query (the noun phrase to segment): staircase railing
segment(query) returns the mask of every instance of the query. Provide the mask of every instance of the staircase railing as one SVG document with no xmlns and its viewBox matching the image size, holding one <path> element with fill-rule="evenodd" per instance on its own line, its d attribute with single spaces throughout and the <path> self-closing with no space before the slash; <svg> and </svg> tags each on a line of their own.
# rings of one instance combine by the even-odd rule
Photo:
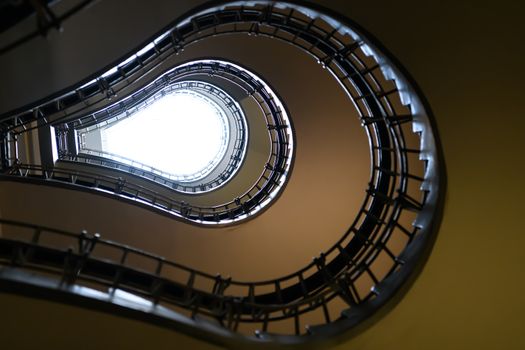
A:
<svg viewBox="0 0 525 350">
<path fill-rule="evenodd" d="M 255 336 L 243 337 L 255 345 L 269 341 L 278 345 L 310 344 L 346 336 L 356 325 L 392 303 L 417 275 L 433 244 L 442 214 L 445 185 L 444 163 L 435 124 L 429 106 L 415 83 L 397 61 L 368 33 L 354 22 L 323 8 L 297 1 L 279 2 L 261 0 L 246 2 L 219 2 L 199 8 L 180 18 L 138 55 L 132 56 L 113 73 L 89 83 L 84 82 L 67 93 L 35 106 L 31 110 L 4 116 L 7 130 L 14 130 L 36 119 L 51 122 L 71 105 L 66 100 L 87 101 L 107 95 L 110 87 L 116 91 L 142 72 L 152 69 L 164 56 L 173 54 L 197 41 L 228 34 L 258 35 L 284 41 L 315 57 L 339 83 L 354 104 L 369 138 L 372 163 L 369 187 L 365 189 L 363 205 L 348 229 L 332 247 L 297 272 L 274 280 L 258 282 L 245 282 L 198 272 L 164 260 L 159 257 L 106 242 L 97 236 L 73 235 L 79 246 L 95 247 L 90 252 L 39 247 L 38 242 L 22 242 L 2 239 L 4 261 L 30 267 L 33 252 L 46 249 L 40 264 L 58 270 L 66 281 L 78 283 L 83 278 L 94 280 L 100 279 L 107 288 L 115 286 L 141 295 L 155 302 L 164 302 L 189 311 L 189 316 L 195 318 L 201 315 L 225 330 L 221 340 L 243 332 L 239 326 L 248 323 L 260 329 Z M 127 268 L 125 259 L 107 261 L 95 258 L 96 247 L 103 244 L 114 246 L 121 250 L 141 254 L 151 259 L 158 270 L 148 271 Z M 183 282 L 159 277 L 159 272 L 169 265 L 184 270 L 190 275 Z M 284 320 L 291 321 L 285 335 L 276 335 L 274 325 Z M 312 313 L 319 313 L 315 324 L 307 327 L 305 319 Z M 391 242 L 406 237 L 400 250 L 392 248 Z M 209 283 L 207 289 L 196 288 L 196 281 L 201 278 Z M 334 313 L 333 305 L 341 301 L 345 304 Z"/>
</svg>

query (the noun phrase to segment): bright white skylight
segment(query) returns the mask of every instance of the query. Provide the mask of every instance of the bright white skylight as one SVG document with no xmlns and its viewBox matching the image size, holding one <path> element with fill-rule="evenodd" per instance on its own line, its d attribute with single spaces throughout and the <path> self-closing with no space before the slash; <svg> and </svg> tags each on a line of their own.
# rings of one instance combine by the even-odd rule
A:
<svg viewBox="0 0 525 350">
<path fill-rule="evenodd" d="M 229 128 L 227 119 L 221 109 L 217 104 L 201 94 L 188 90 L 178 90 L 157 100 L 147 107 L 141 109 L 132 116 L 116 123 L 101 132 L 102 144 L 102 151 L 130 159 L 161 171 L 189 181 L 199 180 L 209 174 L 221 160 L 226 151 L 229 135 Z"/>
</svg>

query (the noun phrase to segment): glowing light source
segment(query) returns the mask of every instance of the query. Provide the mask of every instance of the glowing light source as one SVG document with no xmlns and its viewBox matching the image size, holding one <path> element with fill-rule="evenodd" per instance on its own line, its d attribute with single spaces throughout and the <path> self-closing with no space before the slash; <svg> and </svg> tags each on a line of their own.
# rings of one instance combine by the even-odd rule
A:
<svg viewBox="0 0 525 350">
<path fill-rule="evenodd" d="M 188 90 L 179 90 L 160 98 L 131 116 L 108 127 L 101 132 L 102 144 L 102 151 L 130 159 L 161 171 L 189 181 L 195 181 L 206 176 L 215 168 L 224 156 L 229 140 L 229 131 L 228 120 L 219 106 L 213 101 L 201 94 Z"/>
</svg>

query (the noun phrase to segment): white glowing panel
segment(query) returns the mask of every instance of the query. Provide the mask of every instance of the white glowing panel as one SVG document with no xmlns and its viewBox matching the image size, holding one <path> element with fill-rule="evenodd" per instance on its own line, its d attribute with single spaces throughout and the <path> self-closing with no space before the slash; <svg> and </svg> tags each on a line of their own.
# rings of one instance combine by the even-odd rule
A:
<svg viewBox="0 0 525 350">
<path fill-rule="evenodd" d="M 204 96 L 187 90 L 179 90 L 171 94 L 159 99 L 131 116 L 103 130 L 101 134 L 103 151 L 112 154 L 127 158 L 178 177 L 187 177 L 193 180 L 206 176 L 220 162 L 226 151 L 229 134 L 228 122 L 219 106 Z"/>
</svg>

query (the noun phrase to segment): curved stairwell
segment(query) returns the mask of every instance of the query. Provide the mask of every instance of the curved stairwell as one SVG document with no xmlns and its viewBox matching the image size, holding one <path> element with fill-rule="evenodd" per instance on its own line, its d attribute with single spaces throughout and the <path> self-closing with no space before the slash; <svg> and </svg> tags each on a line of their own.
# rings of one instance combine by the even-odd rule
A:
<svg viewBox="0 0 525 350">
<path fill-rule="evenodd" d="M 222 218 L 234 219 L 263 202 L 259 198 L 272 190 L 257 184 L 255 194 L 244 200 L 231 199 L 222 212 L 196 208 L 197 217 L 171 192 L 158 193 L 153 181 L 128 177 L 126 181 L 97 167 L 68 168 L 56 163 L 37 162 L 36 152 L 21 157 L 17 142 L 32 133 L 66 123 L 75 124 L 154 79 L 176 60 L 203 49 L 224 37 L 283 42 L 300 51 L 305 60 L 314 57 L 354 107 L 341 113 L 359 121 L 368 140 L 370 161 L 368 185 L 360 189 L 363 198 L 357 212 L 346 213 L 346 230 L 337 233 L 338 238 L 311 261 L 305 260 L 302 267 L 273 278 L 252 280 L 218 275 L 144 249 L 104 239 L 110 232 L 103 235 L 72 232 L 3 219 L 0 242 L 1 288 L 114 312 L 159 324 L 196 337 L 203 337 L 217 344 L 233 347 L 252 346 L 317 346 L 346 337 L 359 324 L 383 308 L 415 278 L 431 248 L 441 217 L 445 187 L 444 164 L 431 110 L 417 86 L 394 58 L 368 33 L 350 20 L 321 7 L 301 2 L 250 1 L 246 2 L 217 2 L 197 8 L 182 16 L 165 31 L 135 51 L 141 53 L 112 66 L 49 98 L 2 115 L 3 139 L 3 182 L 24 182 L 103 195 L 114 201 L 123 201 L 187 225 L 195 218 L 217 221 Z M 279 125 L 278 111 L 273 111 L 274 123 L 267 123 L 275 137 L 281 137 L 277 154 L 264 179 L 267 186 L 276 186 L 274 177 L 284 172 L 283 165 L 291 155 L 283 130 L 293 125 Z M 320 220 L 329 220 L 330 204 L 316 198 L 305 197 L 318 211 Z M 317 140 L 302 138 L 300 117 L 290 107 L 289 114 L 297 133 L 297 153 L 303 143 Z M 239 228 L 248 231 L 253 223 L 275 214 L 277 203 L 286 197 L 288 188 L 284 188 L 283 198 L 276 198 L 276 204 Z M 302 174 L 300 168 L 289 172 L 289 185 Z M 272 100 L 259 88 L 260 101 L 272 107 Z M 318 116 L 329 129 L 330 116 Z M 225 67 L 208 67 L 214 75 Z M 270 76 L 261 76 L 273 87 Z"/>
</svg>

